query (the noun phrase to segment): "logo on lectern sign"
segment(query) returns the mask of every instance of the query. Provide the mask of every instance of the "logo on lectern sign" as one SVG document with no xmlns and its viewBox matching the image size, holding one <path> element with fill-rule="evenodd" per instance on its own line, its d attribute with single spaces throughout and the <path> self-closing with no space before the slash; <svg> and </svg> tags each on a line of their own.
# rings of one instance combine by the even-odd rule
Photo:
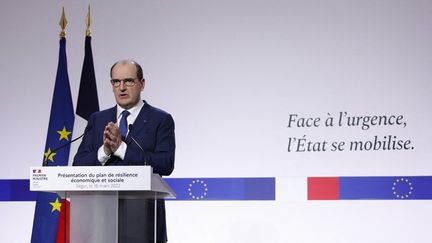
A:
<svg viewBox="0 0 432 243">
<path fill-rule="evenodd" d="M 32 177 L 34 181 L 35 180 L 37 181 L 46 180 L 44 181 L 48 180 L 47 174 L 43 173 L 42 169 L 33 169 Z"/>
<path fill-rule="evenodd" d="M 46 173 L 41 169 L 32 169 L 32 185 L 34 188 L 38 188 L 39 186 L 39 182 L 46 181 L 48 181 L 48 177 Z"/>
</svg>

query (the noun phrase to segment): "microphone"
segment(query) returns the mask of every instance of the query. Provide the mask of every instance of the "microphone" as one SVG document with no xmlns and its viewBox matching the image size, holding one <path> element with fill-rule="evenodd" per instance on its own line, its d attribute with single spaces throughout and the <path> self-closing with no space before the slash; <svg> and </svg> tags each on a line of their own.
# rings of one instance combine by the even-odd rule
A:
<svg viewBox="0 0 432 243">
<path fill-rule="evenodd" d="M 138 146 L 142 153 L 143 157 L 144 157 L 145 153 L 145 152 L 141 145 L 136 141 L 132 135 L 130 135 L 133 129 L 133 124 L 129 124 L 129 134 L 128 138 L 129 136 L 133 142 Z M 145 161 L 145 157 L 144 160 L 144 165 L 146 166 L 148 165 L 146 159 Z"/>
<path fill-rule="evenodd" d="M 73 143 L 84 136 L 90 129 L 87 126 L 85 130 L 79 137 L 78 137 L 60 146 L 53 149 L 46 157 L 48 159 L 44 159 L 42 166 L 48 166 L 48 160 L 49 156 L 55 152 L 56 152 Z"/>
</svg>

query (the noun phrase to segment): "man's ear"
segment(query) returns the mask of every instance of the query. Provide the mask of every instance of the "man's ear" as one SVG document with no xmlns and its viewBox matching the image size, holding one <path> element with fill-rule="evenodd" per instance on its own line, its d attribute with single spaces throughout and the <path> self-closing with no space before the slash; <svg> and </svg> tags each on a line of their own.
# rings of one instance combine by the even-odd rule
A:
<svg viewBox="0 0 432 243">
<path fill-rule="evenodd" d="M 142 84 L 141 92 L 142 90 L 143 92 L 145 85 L 145 79 L 144 78 L 140 81 Z"/>
</svg>

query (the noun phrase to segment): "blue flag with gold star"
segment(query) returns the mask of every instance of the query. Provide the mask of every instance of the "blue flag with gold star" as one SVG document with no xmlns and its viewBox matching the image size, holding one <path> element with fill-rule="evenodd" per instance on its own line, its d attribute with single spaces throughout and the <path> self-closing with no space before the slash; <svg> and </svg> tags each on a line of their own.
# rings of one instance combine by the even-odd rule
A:
<svg viewBox="0 0 432 243">
<path fill-rule="evenodd" d="M 43 166 L 64 166 L 68 164 L 68 160 L 70 148 L 69 145 L 62 147 L 71 140 L 74 121 L 74 113 L 71 93 L 67 68 L 66 45 L 66 40 L 63 36 L 60 40 L 59 57 L 55 84 L 53 96 L 46 143 L 43 161 Z M 33 243 L 55 243 L 56 241 L 62 201 L 58 195 L 53 193 L 38 193 L 36 204 L 33 226 L 31 241 Z"/>
</svg>

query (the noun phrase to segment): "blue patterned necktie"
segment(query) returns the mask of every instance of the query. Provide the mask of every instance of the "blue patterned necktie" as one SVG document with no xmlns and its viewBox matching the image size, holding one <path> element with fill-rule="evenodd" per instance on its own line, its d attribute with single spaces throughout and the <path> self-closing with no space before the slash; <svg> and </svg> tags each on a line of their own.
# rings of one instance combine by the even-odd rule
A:
<svg viewBox="0 0 432 243">
<path fill-rule="evenodd" d="M 121 113 L 122 115 L 119 126 L 120 133 L 123 139 L 125 138 L 128 131 L 128 125 L 127 118 L 130 114 L 130 112 L 126 110 L 125 110 Z"/>
</svg>

